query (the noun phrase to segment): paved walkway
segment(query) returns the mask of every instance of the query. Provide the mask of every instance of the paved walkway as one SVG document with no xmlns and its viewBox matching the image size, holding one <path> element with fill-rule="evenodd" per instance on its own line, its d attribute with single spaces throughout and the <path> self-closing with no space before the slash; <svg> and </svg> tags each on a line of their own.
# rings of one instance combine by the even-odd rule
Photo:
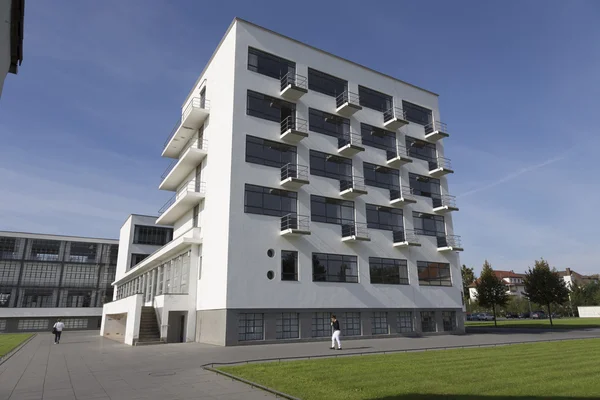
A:
<svg viewBox="0 0 600 400">
<path fill-rule="evenodd" d="M 423 350 L 432 348 L 503 344 L 544 340 L 555 340 L 600 337 L 600 328 L 581 331 L 532 333 L 516 333 L 470 334 L 458 336 L 440 336 L 420 338 L 398 338 L 343 341 L 344 350 L 340 352 L 329 351 L 327 342 L 293 343 L 286 344 L 222 347 L 194 343 L 131 347 L 99 337 L 97 332 L 65 332 L 60 345 L 52 345 L 52 334 L 41 333 L 10 359 L 0 366 L 0 400 L 73 400 L 86 400 L 155 399 L 166 400 L 205 399 L 268 399 L 274 397 L 259 390 L 204 370 L 201 365 L 212 363 L 224 363 L 288 357 L 311 357 L 325 354 L 342 355 L 352 353 L 399 350 Z"/>
</svg>

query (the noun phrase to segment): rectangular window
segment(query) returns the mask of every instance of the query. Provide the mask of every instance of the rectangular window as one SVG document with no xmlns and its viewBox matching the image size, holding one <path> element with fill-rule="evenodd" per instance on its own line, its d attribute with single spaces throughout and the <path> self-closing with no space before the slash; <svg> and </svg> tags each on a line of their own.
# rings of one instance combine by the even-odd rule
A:
<svg viewBox="0 0 600 400">
<path fill-rule="evenodd" d="M 118 245 L 110 245 L 109 249 L 108 262 L 108 263 L 112 265 L 116 265 L 118 257 Z"/>
<path fill-rule="evenodd" d="M 279 168 L 287 164 L 296 164 L 297 156 L 297 152 L 296 147 L 282 143 L 246 135 L 246 162 L 269 166 Z"/>
<path fill-rule="evenodd" d="M 441 187 L 439 179 L 429 177 L 412 173 L 409 173 L 409 182 L 410 186 L 413 191 L 413 194 L 431 198 L 433 199 L 433 207 L 441 206 Z"/>
<path fill-rule="evenodd" d="M 382 112 L 389 110 L 393 107 L 393 100 L 392 96 L 359 85 L 358 90 L 359 90 L 360 104 L 361 106 L 373 109 L 374 110 Z"/>
<path fill-rule="evenodd" d="M 365 162 L 363 162 L 363 166 L 365 182 L 366 185 L 388 189 L 398 189 L 400 185 L 400 179 L 399 170 Z"/>
<path fill-rule="evenodd" d="M 366 204 L 367 227 L 370 229 L 377 229 L 393 231 L 403 231 L 403 210 L 399 209 L 371 204 Z"/>
<path fill-rule="evenodd" d="M 342 225 L 354 225 L 354 202 L 352 201 L 329 198 L 313 195 L 311 195 L 311 220 L 317 222 L 321 222 Z"/>
<path fill-rule="evenodd" d="M 265 215 L 281 217 L 290 214 L 295 214 L 297 211 L 297 193 L 278 189 L 246 184 L 245 187 L 245 213 Z"/>
<path fill-rule="evenodd" d="M 452 286 L 450 264 L 446 263 L 431 262 L 421 261 L 417 261 L 418 274 L 419 278 L 419 286 Z"/>
<path fill-rule="evenodd" d="M 276 322 L 276 339 L 294 339 L 299 338 L 299 317 L 298 313 L 282 313 L 278 315 Z"/>
<path fill-rule="evenodd" d="M 350 132 L 350 120 L 342 117 L 324 112 L 313 108 L 309 108 L 309 129 L 312 131 L 331 136 L 339 139 L 348 136 Z"/>
<path fill-rule="evenodd" d="M 0 320 L 0 331 L 2 331 L 6 330 L 6 320 L 2 319 L 4 320 Z"/>
<path fill-rule="evenodd" d="M 45 319 L 22 319 L 18 321 L 17 330 L 37 331 L 38 330 L 47 330 L 49 327 L 49 320 Z"/>
<path fill-rule="evenodd" d="M 454 311 L 443 311 L 442 314 L 443 326 L 443 330 L 446 331 L 455 331 L 456 329 L 456 312 Z"/>
<path fill-rule="evenodd" d="M 413 320 L 413 316 L 411 311 L 398 312 L 397 327 L 398 333 L 410 333 L 414 331 Z"/>
<path fill-rule="evenodd" d="M 256 117 L 279 123 L 281 122 L 290 116 L 295 117 L 295 104 L 279 99 L 260 93 L 249 90 L 247 92 L 247 115 Z"/>
<path fill-rule="evenodd" d="M 402 259 L 394 259 L 374 257 L 369 257 L 370 281 L 373 284 L 383 284 L 408 285 L 409 283 L 407 261 Z"/>
<path fill-rule="evenodd" d="M 22 289 L 22 302 L 20 306 L 24 308 L 50 308 L 55 307 L 53 292 L 52 290 L 38 289 Z"/>
<path fill-rule="evenodd" d="M 64 324 L 66 329 L 87 329 L 88 327 L 88 319 L 84 318 L 79 318 L 81 319 L 66 319 L 64 320 Z"/>
<path fill-rule="evenodd" d="M 132 268 L 134 267 L 148 256 L 148 254 L 144 254 L 132 253 L 131 256 L 131 263 L 130 267 Z"/>
<path fill-rule="evenodd" d="M 432 311 L 422 311 L 420 312 L 421 316 L 421 322 L 422 332 L 427 333 L 436 332 L 437 330 L 435 319 L 435 313 Z"/>
<path fill-rule="evenodd" d="M 281 281 L 298 281 L 298 251 L 291 251 L 281 250 Z"/>
<path fill-rule="evenodd" d="M 314 150 L 310 150 L 310 171 L 311 175 L 321 176 L 338 180 L 344 180 L 349 179 L 352 175 L 352 160 L 344 157 L 325 153 Z"/>
<path fill-rule="evenodd" d="M 358 272 L 357 257 L 355 256 L 333 254 L 313 253 L 312 255 L 313 271 L 313 282 L 337 282 L 358 283 Z"/>
<path fill-rule="evenodd" d="M 133 244 L 142 244 L 149 245 L 162 246 L 166 244 L 172 240 L 173 230 L 172 228 L 166 228 L 150 226 L 135 225 L 134 232 L 134 237 Z"/>
<path fill-rule="evenodd" d="M 59 255 L 61 246 L 61 242 L 54 240 L 34 239 L 32 244 L 31 249 L 30 259 L 44 261 L 59 261 Z"/>
<path fill-rule="evenodd" d="M 419 235 L 445 237 L 445 221 L 443 216 L 436 215 L 417 212 L 413 212 L 413 217 L 415 233 Z"/>
<path fill-rule="evenodd" d="M 1 285 L 17 285 L 18 281 L 18 276 L 20 268 L 20 263 L 16 261 L 6 261 L 0 263 L 0 281 Z"/>
<path fill-rule="evenodd" d="M 41 263 L 37 264 L 26 264 L 22 272 L 22 277 L 21 284 L 25 286 L 58 286 L 60 270 L 60 264 L 50 263 Z"/>
<path fill-rule="evenodd" d="M 75 288 L 88 287 L 95 288 L 97 284 L 98 268 L 96 265 L 66 265 L 63 267 L 62 286 Z"/>
<path fill-rule="evenodd" d="M 369 146 L 388 151 L 396 151 L 396 133 L 391 131 L 376 127 L 363 123 L 361 123 L 361 129 L 362 143 Z"/>
<path fill-rule="evenodd" d="M 315 312 L 312 316 L 312 337 L 328 337 L 332 335 L 332 329 L 331 325 L 330 314 L 325 312 Z"/>
<path fill-rule="evenodd" d="M 361 336 L 362 332 L 361 327 L 361 323 L 360 312 L 346 312 L 341 315 L 340 327 L 343 332 L 344 336 Z"/>
<path fill-rule="evenodd" d="M 314 69 L 308 67 L 308 86 L 309 90 L 314 91 L 334 97 L 346 91 L 347 87 L 347 81 Z"/>
<path fill-rule="evenodd" d="M 423 141 L 409 136 L 405 136 L 405 143 L 409 156 L 413 158 L 424 160 L 437 165 L 437 148 L 435 144 Z"/>
<path fill-rule="evenodd" d="M 17 238 L 11 237 L 0 237 L 0 259 L 16 259 L 18 256 Z"/>
<path fill-rule="evenodd" d="M 286 59 L 280 57 L 248 46 L 248 70 L 255 72 L 277 79 L 279 79 L 290 72 L 295 74 L 295 63 Z"/>
<path fill-rule="evenodd" d="M 199 210 L 199 205 L 196 205 L 193 209 L 193 227 L 195 228 L 199 227 L 199 214 L 200 208 Z"/>
<path fill-rule="evenodd" d="M 94 243 L 76 242 L 71 242 L 70 245 L 69 262 L 79 262 L 83 263 L 90 262 L 96 262 L 96 258 L 97 250 L 98 245 Z"/>
<path fill-rule="evenodd" d="M 257 313 L 243 313 L 238 315 L 238 341 L 244 341 L 263 340 L 264 338 L 263 319 L 263 314 Z"/>
<path fill-rule="evenodd" d="M 432 112 L 431 110 L 414 104 L 406 101 L 402 101 L 402 106 L 403 110 L 406 114 L 406 120 L 410 122 L 416 123 L 422 125 L 426 125 L 432 122 Z"/>
<path fill-rule="evenodd" d="M 372 319 L 372 335 L 384 335 L 389 334 L 389 328 L 387 320 L 387 312 L 373 312 Z"/>
</svg>

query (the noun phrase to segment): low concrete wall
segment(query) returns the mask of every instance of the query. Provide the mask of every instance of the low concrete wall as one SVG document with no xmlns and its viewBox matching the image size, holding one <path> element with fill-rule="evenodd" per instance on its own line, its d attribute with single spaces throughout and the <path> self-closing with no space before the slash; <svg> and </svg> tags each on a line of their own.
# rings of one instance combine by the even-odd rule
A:
<svg viewBox="0 0 600 400">
<path fill-rule="evenodd" d="M 579 317 L 582 318 L 600 318 L 600 306 L 579 306 L 578 309 Z"/>
<path fill-rule="evenodd" d="M 104 305 L 102 315 L 101 336 L 106 336 L 106 333 L 110 333 L 106 328 L 117 329 L 115 328 L 121 329 L 116 325 L 110 324 L 109 317 L 112 320 L 122 320 L 122 315 L 126 313 L 125 325 L 125 334 L 124 343 L 132 345 L 139 336 L 139 332 L 141 315 L 141 311 L 143 303 L 143 294 L 137 294 Z"/>
</svg>

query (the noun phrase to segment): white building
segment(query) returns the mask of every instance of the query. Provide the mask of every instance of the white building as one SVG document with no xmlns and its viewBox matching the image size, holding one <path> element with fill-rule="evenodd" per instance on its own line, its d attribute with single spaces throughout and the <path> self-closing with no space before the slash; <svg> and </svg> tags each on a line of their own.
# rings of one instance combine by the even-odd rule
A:
<svg viewBox="0 0 600 400">
<path fill-rule="evenodd" d="M 513 271 L 508 271 L 494 270 L 495 275 L 506 285 L 507 294 L 511 296 L 520 297 L 524 297 L 525 286 L 523 281 L 525 274 L 516 273 Z M 469 284 L 469 297 L 471 302 L 477 301 L 477 295 L 476 282 Z"/>
<path fill-rule="evenodd" d="M 24 13 L 24 0 L 0 0 L 0 96 L 1 96 L 5 78 L 8 73 L 16 74 L 18 68 L 23 58 L 23 35 Z"/>
<path fill-rule="evenodd" d="M 252 341 L 306 340 L 330 336 L 329 314 L 334 313 L 341 319 L 343 335 L 364 337 L 463 331 L 459 236 L 454 236 L 451 212 L 458 210 L 449 194 L 446 174 L 453 173 L 440 139 L 448 136 L 445 124 L 439 122 L 438 95 L 239 19 L 234 20 L 182 106 L 182 115 L 165 144 L 162 156 L 174 159 L 159 187 L 176 193 L 161 210 L 157 223 L 174 227 L 173 240 L 125 273 L 120 264 L 115 283 L 118 298 L 104 307 L 102 334 L 132 344 L 141 340 L 140 330 L 149 335 L 155 313 L 162 341 L 196 341 L 229 346 Z"/>
</svg>

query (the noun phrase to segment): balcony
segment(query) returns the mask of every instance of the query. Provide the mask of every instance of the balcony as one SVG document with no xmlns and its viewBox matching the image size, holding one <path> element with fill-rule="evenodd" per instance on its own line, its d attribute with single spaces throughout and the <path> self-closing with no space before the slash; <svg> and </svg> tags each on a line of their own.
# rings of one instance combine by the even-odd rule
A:
<svg viewBox="0 0 600 400">
<path fill-rule="evenodd" d="M 359 95 L 355 93 L 346 90 L 340 94 L 336 98 L 336 112 L 340 115 L 345 117 L 349 117 L 353 115 L 356 111 L 362 110 L 362 106 L 360 106 Z"/>
<path fill-rule="evenodd" d="M 443 236 L 437 236 L 437 252 L 454 252 L 463 251 L 461 240 L 460 236 L 454 235 L 447 235 Z"/>
<path fill-rule="evenodd" d="M 447 132 L 447 125 L 442 122 L 435 121 L 430 123 L 425 126 L 425 139 L 432 141 L 437 141 L 450 135 Z"/>
<path fill-rule="evenodd" d="M 401 207 L 408 204 L 413 204 L 417 202 L 417 200 L 413 193 L 413 189 L 408 186 L 401 186 L 401 188 L 390 189 L 390 205 L 397 207 Z"/>
<path fill-rule="evenodd" d="M 414 230 L 399 230 L 393 232 L 393 246 L 402 248 L 411 247 L 420 247 L 421 245 L 419 237 Z"/>
<path fill-rule="evenodd" d="M 354 199 L 359 196 L 368 194 L 365 183 L 364 178 L 360 177 L 353 176 L 340 181 L 340 196 L 347 199 Z"/>
<path fill-rule="evenodd" d="M 349 224 L 342 224 L 342 242 L 354 242 L 369 241 L 371 240 L 370 235 L 368 231 L 367 224 L 363 223 L 355 223 Z"/>
<path fill-rule="evenodd" d="M 302 216 L 295 214 L 287 214 L 281 218 L 281 229 L 280 234 L 283 236 L 295 236 L 310 235 L 310 217 L 306 216 Z"/>
<path fill-rule="evenodd" d="M 384 112 L 383 113 L 383 126 L 387 129 L 394 131 L 405 125 L 409 123 L 406 119 L 406 115 L 405 111 L 401 108 L 397 107 L 394 107 Z"/>
<path fill-rule="evenodd" d="M 162 181 L 158 188 L 161 190 L 168 190 L 172 191 L 176 190 L 178 186 L 201 162 L 207 156 L 208 143 L 208 139 L 197 139 L 189 140 L 188 144 L 184 147 L 178 160 L 173 160 L 162 175 Z"/>
<path fill-rule="evenodd" d="M 284 188 L 293 190 L 297 190 L 304 185 L 309 184 L 308 175 L 308 167 L 306 166 L 289 163 L 281 167 L 281 178 L 280 185 Z"/>
<path fill-rule="evenodd" d="M 338 154 L 347 157 L 351 157 L 355 155 L 360 152 L 365 151 L 365 149 L 362 145 L 362 137 L 360 134 L 353 132 L 350 132 L 343 134 L 342 138 L 338 138 Z"/>
<path fill-rule="evenodd" d="M 210 102 L 204 98 L 198 97 L 193 97 L 184 109 L 181 117 L 175 125 L 171 133 L 165 142 L 162 156 L 165 157 L 175 158 L 179 156 L 183 148 L 190 139 L 202 125 L 208 116 L 210 108 Z"/>
<path fill-rule="evenodd" d="M 181 188 L 177 192 L 159 211 L 159 217 L 156 222 L 157 225 L 172 225 L 187 212 L 205 198 L 205 183 L 201 182 L 189 181 Z"/>
<path fill-rule="evenodd" d="M 309 136 L 308 131 L 308 124 L 306 120 L 292 116 L 287 116 L 281 123 L 281 134 L 280 138 L 284 141 L 294 144 L 299 143 L 303 139 Z"/>
<path fill-rule="evenodd" d="M 433 211 L 440 214 L 443 214 L 454 211 L 458 211 L 460 209 L 456 205 L 456 200 L 455 196 L 447 195 L 441 195 L 441 197 L 436 197 L 432 198 L 433 204 Z"/>
<path fill-rule="evenodd" d="M 284 98 L 293 101 L 299 100 L 302 96 L 308 92 L 307 83 L 307 79 L 305 76 L 299 75 L 294 72 L 289 72 L 280 79 L 281 84 L 281 88 L 280 95 Z"/>
<path fill-rule="evenodd" d="M 452 168 L 450 159 L 442 157 L 437 157 L 437 161 L 429 161 L 429 175 L 433 177 L 438 178 L 443 176 L 454 172 Z"/>
<path fill-rule="evenodd" d="M 386 150 L 387 158 L 387 165 L 392 168 L 398 168 L 403 165 L 408 163 L 412 163 L 413 161 L 409 156 L 406 147 L 402 145 L 397 145 L 395 151 Z"/>
</svg>

